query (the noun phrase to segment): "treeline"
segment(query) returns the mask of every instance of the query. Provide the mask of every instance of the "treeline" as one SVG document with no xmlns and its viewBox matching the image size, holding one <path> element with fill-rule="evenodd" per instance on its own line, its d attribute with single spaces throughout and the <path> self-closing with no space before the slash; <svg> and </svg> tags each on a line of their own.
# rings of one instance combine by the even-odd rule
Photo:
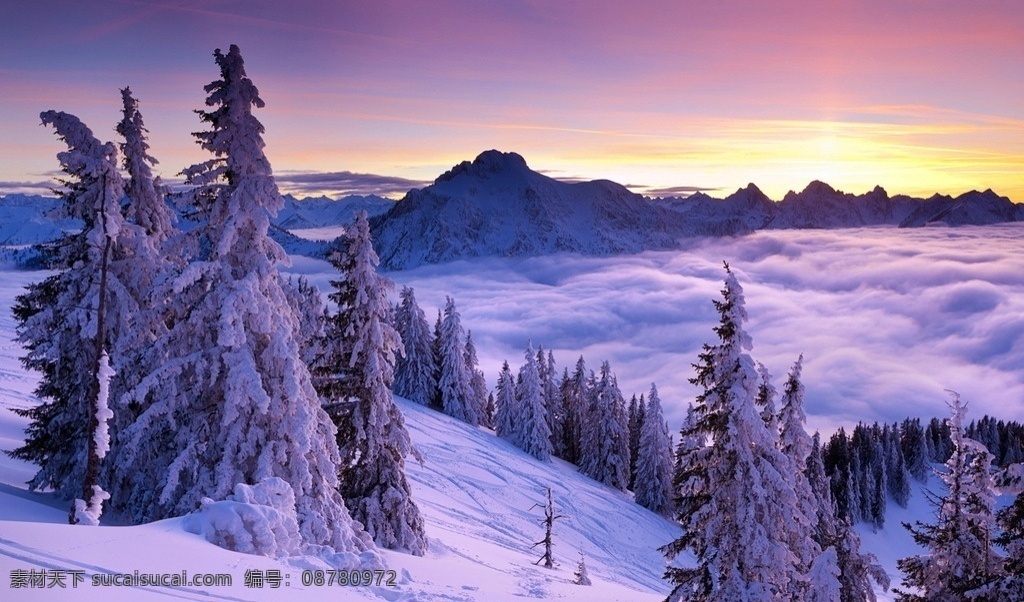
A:
<svg viewBox="0 0 1024 602">
<path fill-rule="evenodd" d="M 667 514 L 671 508 L 672 445 L 656 385 L 638 399 L 634 394 L 628 407 L 609 362 L 603 361 L 595 374 L 580 355 L 571 373 L 567 367 L 559 374 L 553 353 L 528 343 L 523 354 L 523 362 L 515 372 L 506 360 L 497 377 L 493 392 L 488 392 L 470 332 L 465 330 L 454 300 L 449 297 L 431 329 L 411 287 L 404 287 L 393 313 L 394 325 L 404 342 L 405 352 L 396 365 L 394 392 L 415 402 L 431 407 L 468 423 L 494 429 L 495 433 L 538 459 L 547 461 L 552 455 L 578 466 L 583 474 L 621 491 L 633 490 L 637 502 L 654 511 Z"/>
<path fill-rule="evenodd" d="M 911 478 L 925 484 L 934 473 L 933 465 L 945 463 L 954 452 L 949 421 L 931 418 L 925 427 L 918 418 L 907 418 L 902 423 L 884 424 L 858 424 L 849 436 L 842 427 L 823 445 L 824 464 L 839 517 L 854 522 L 865 522 L 877 529 L 884 525 L 888 500 L 904 508 L 908 504 Z M 985 446 L 993 456 L 993 465 L 1004 468 L 1024 460 L 1024 425 L 1013 421 L 1009 422 L 986 416 L 967 425 L 963 434 Z"/>
</svg>

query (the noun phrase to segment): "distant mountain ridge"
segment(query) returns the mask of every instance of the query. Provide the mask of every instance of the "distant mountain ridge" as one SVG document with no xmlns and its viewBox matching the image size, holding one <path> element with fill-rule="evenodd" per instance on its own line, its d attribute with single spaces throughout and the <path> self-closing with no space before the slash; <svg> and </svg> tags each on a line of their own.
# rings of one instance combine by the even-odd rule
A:
<svg viewBox="0 0 1024 602">
<path fill-rule="evenodd" d="M 603 255 L 676 248 L 683 237 L 737 235 L 764 229 L 840 228 L 883 225 L 917 227 L 940 223 L 950 225 L 979 225 L 1024 220 L 1024 207 L 989 190 L 968 192 L 954 198 L 940 195 L 923 200 L 901 195 L 891 197 L 880 186 L 863 195 L 845 194 L 820 181 L 811 182 L 802 192 L 790 192 L 779 202 L 772 201 L 752 183 L 721 200 L 699 192 L 687 198 L 652 199 L 629 191 L 624 186 L 605 180 L 577 183 L 560 182 L 530 169 L 519 154 L 488 150 L 472 161 L 461 162 L 423 189 L 412 190 L 385 213 L 371 220 L 375 245 L 384 268 L 401 269 L 480 256 L 531 256 L 562 252 Z"/>
<path fill-rule="evenodd" d="M 874 226 L 983 225 L 1024 220 L 1024 207 L 990 190 L 969 192 L 953 197 L 938 194 L 924 200 L 903 195 L 890 196 L 881 186 L 861 195 L 847 194 L 819 181 L 812 181 L 802 192 L 788 192 L 781 201 L 773 201 L 752 183 L 721 199 L 699 192 L 684 198 L 650 198 L 635 193 L 620 184 L 605 180 L 571 183 L 556 180 L 530 169 L 522 155 L 490 149 L 445 171 L 428 187 L 410 190 L 400 202 L 376 196 L 352 196 L 337 200 L 324 197 L 298 199 L 286 194 L 284 208 L 272 219 L 273 235 L 289 252 L 322 257 L 325 245 L 294 237 L 290 231 L 350 224 L 356 212 L 363 209 L 370 215 L 375 247 L 384 269 L 397 270 L 483 256 L 527 257 L 563 252 L 602 256 L 678 248 L 681 238 L 738 235 L 765 229 L 820 229 Z M 53 239 L 63 231 L 77 229 L 81 225 L 51 216 L 61 203 L 53 197 L 13 195 L 0 198 L 0 246 L 30 245 Z"/>
</svg>

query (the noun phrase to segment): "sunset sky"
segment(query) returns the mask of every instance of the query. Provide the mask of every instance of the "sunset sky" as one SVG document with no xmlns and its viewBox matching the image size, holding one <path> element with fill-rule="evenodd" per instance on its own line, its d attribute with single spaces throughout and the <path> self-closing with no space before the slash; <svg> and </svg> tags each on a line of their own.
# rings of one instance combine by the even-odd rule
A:
<svg viewBox="0 0 1024 602">
<path fill-rule="evenodd" d="M 3 2 L 0 18 L 0 192 L 47 192 L 62 145 L 39 122 L 39 111 L 54 109 L 77 114 L 103 139 L 116 140 L 120 88 L 129 84 L 138 98 L 164 178 L 173 178 L 186 165 L 206 159 L 189 134 L 202 127 L 192 110 L 203 107 L 203 86 L 218 76 L 212 50 L 238 44 L 267 107 L 256 113 L 266 127 L 267 152 L 283 191 L 302 194 L 383 191 L 395 197 L 488 148 L 519 152 L 533 168 L 558 178 L 613 179 L 647 195 L 684 194 L 703 188 L 720 197 L 752 181 L 775 199 L 818 178 L 848 192 L 863 193 L 879 183 L 891 193 L 926 195 L 989 188 L 1024 203 L 1024 3 L 1019 0 L 717 1 L 485 1 L 213 1 L 38 0 Z"/>
</svg>

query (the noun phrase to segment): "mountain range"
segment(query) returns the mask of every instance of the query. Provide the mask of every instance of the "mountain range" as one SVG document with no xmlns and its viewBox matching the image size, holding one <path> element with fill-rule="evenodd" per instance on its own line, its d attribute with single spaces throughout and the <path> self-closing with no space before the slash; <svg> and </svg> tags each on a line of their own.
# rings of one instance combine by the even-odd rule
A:
<svg viewBox="0 0 1024 602">
<path fill-rule="evenodd" d="M 936 195 L 924 200 L 901 195 L 891 197 L 880 186 L 861 196 L 839 192 L 823 182 L 814 181 L 801 192 L 790 192 L 778 203 L 751 184 L 720 200 L 699 192 L 686 198 L 651 199 L 632 192 L 619 184 L 604 180 L 576 183 L 558 181 L 530 169 L 521 155 L 490 150 L 471 161 L 461 162 L 425 188 L 411 191 L 388 211 L 372 220 L 375 244 L 385 269 L 400 269 L 479 256 L 530 256 L 561 252 L 602 255 L 675 248 L 683 237 L 737 235 L 763 229 L 838 228 L 887 225 L 913 228 L 932 224 L 977 225 L 1024 220 L 1024 207 L 989 190 L 968 192 L 956 197 Z"/>
<path fill-rule="evenodd" d="M 460 162 L 423 189 L 412 189 L 398 202 L 378 196 L 352 196 L 337 200 L 324 197 L 298 199 L 286 194 L 284 207 L 273 220 L 273 237 L 291 253 L 322 257 L 326 243 L 313 241 L 333 238 L 363 209 L 370 215 L 374 244 L 384 269 L 397 270 L 483 256 L 528 257 L 564 252 L 603 256 L 678 248 L 683 238 L 739 235 L 765 229 L 842 228 L 876 226 L 983 225 L 1024 220 L 1024 207 L 990 190 L 967 192 L 955 197 L 936 194 L 926 199 L 890 194 L 879 186 L 862 195 L 847 194 L 817 180 L 799 192 L 790 192 L 780 201 L 773 201 L 752 183 L 721 199 L 699 192 L 684 198 L 648 198 L 608 180 L 567 183 L 530 169 L 522 155 L 489 149 L 470 161 Z M 0 198 L 0 257 L 26 263 L 11 247 L 44 242 L 79 226 L 71 220 L 51 217 L 61 202 L 51 197 L 12 195 Z"/>
</svg>

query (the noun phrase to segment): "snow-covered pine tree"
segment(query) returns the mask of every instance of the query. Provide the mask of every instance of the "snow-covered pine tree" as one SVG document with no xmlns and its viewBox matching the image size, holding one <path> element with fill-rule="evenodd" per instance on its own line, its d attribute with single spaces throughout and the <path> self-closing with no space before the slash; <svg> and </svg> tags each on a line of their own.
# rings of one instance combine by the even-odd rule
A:
<svg viewBox="0 0 1024 602">
<path fill-rule="evenodd" d="M 380 261 L 372 246 L 366 212 L 361 210 L 345 234 L 341 248 L 328 257 L 343 277 L 331 282 L 335 289 L 329 297 L 337 303 L 337 312 L 329 318 L 325 341 L 325 356 L 320 368 L 343 379 L 340 387 L 325 387 L 324 404 L 337 426 L 342 463 L 339 467 L 339 489 L 354 519 L 360 522 L 379 546 L 406 551 L 422 556 L 428 548 L 423 519 L 412 497 L 411 488 L 405 474 L 405 459 L 413 448 L 402 415 L 393 398 L 391 390 L 395 357 L 403 347 L 398 333 L 387 321 L 389 305 L 387 295 L 394 285 L 375 271 Z"/>
<path fill-rule="evenodd" d="M 158 162 L 149 153 L 147 133 L 137 101 L 126 86 L 122 91 L 122 118 L 115 130 L 125 139 L 121 146 L 124 170 L 128 175 L 125 191 L 128 198 L 123 211 L 135 234 L 126 238 L 117 262 L 123 281 L 138 307 L 132 316 L 133 327 L 127 330 L 131 338 L 124 338 L 121 350 L 113 354 L 114 372 L 110 384 L 110 403 L 116 410 L 111 426 L 112 448 L 104 466 L 103 479 L 108 483 L 112 497 L 110 506 L 122 512 L 131 499 L 121 489 L 131 481 L 131 475 L 120 471 L 120 432 L 135 420 L 148 404 L 148 399 L 142 399 L 129 403 L 121 403 L 125 393 L 132 389 L 156 368 L 161 359 L 149 353 L 154 341 L 165 334 L 174 316 L 168 311 L 170 297 L 163 292 L 158 294 L 157 287 L 174 266 L 180 266 L 184 260 L 181 251 L 181 234 L 174 225 L 175 216 L 165 199 L 168 191 L 152 173 L 152 167 Z"/>
<path fill-rule="evenodd" d="M 121 146 L 124 168 L 128 174 L 125 192 L 130 200 L 126 213 L 127 220 L 143 228 L 148 238 L 157 249 L 169 238 L 177 232 L 174 226 L 175 216 L 164 199 L 168 191 L 162 184 L 159 177 L 153 177 L 152 169 L 158 162 L 149 152 L 147 136 L 148 131 L 145 127 L 137 99 L 133 97 L 129 86 L 121 90 L 123 106 L 123 117 L 115 129 L 125 139 Z"/>
<path fill-rule="evenodd" d="M 525 362 L 519 372 L 519 378 L 515 390 L 517 414 L 511 416 L 513 432 L 512 438 L 518 447 L 542 461 L 549 461 L 551 453 L 551 440 L 543 398 L 543 389 L 540 377 L 536 354 L 530 342 L 525 352 Z"/>
<path fill-rule="evenodd" d="M 801 592 L 796 588 L 806 577 L 800 567 L 806 549 L 817 547 L 812 540 L 796 541 L 798 534 L 812 525 L 813 517 L 805 516 L 791 484 L 791 462 L 777 447 L 776 437 L 768 431 L 755 403 L 760 380 L 753 361 L 747 352 L 752 344 L 743 327 L 746 320 L 743 291 L 727 264 L 723 299 L 713 301 L 721 321 L 714 330 L 720 341 L 715 345 L 705 344 L 695 367 L 698 372 L 691 382 L 702 389 L 697 398 L 695 426 L 686 435 L 707 437 L 708 445 L 692 450 L 681 459 L 678 517 L 684 534 L 661 549 L 669 560 L 688 550 L 694 554 L 696 566 L 668 567 L 665 577 L 675 586 L 668 600 L 796 600 Z"/>
<path fill-rule="evenodd" d="M 299 327 L 296 333 L 296 338 L 302 360 L 312 371 L 324 354 L 324 346 L 327 321 L 327 311 L 321 294 L 318 288 L 307 280 L 303 275 L 295 279 L 289 277 L 281 284 L 287 297 L 290 307 L 299 319 Z"/>
<path fill-rule="evenodd" d="M 761 416 L 765 423 L 770 433 L 777 433 L 780 427 L 778 415 L 775 402 L 777 391 L 771 381 L 772 377 L 770 372 L 764 364 L 757 362 L 757 370 L 761 380 L 759 385 L 755 402 L 760 411 Z"/>
<path fill-rule="evenodd" d="M 467 331 L 465 346 L 465 356 L 466 368 L 470 375 L 470 388 L 473 393 L 471 401 L 474 407 L 474 412 L 478 417 L 478 423 L 489 428 L 494 428 L 488 419 L 487 404 L 487 389 L 485 375 L 479 368 L 479 362 L 471 331 Z"/>
<path fill-rule="evenodd" d="M 380 564 L 371 538 L 351 519 L 338 492 L 337 466 L 340 460 L 333 422 L 322 407 L 296 343 L 299 322 L 282 287 L 278 266 L 288 260 L 282 248 L 267 236 L 270 215 L 284 206 L 263 148 L 263 128 L 251 109 L 265 105 L 246 73 L 238 46 L 232 45 L 227 53 L 214 51 L 221 78 L 206 86 L 208 111 L 197 112 L 210 129 L 195 135 L 200 146 L 215 158 L 184 170 L 189 182 L 196 187 L 191 197 L 206 222 L 193 231 L 202 254 L 170 278 L 167 290 L 172 293 L 178 319 L 150 351 L 162 361 L 129 395 L 136 401 L 152 394 L 154 400 L 124 434 L 124 452 L 119 460 L 133 471 L 130 486 L 133 521 L 148 520 L 183 514 L 198 508 L 203 498 L 224 499 L 239 484 L 254 484 L 272 476 L 282 478 L 294 492 L 299 531 L 305 545 L 334 547 L 338 565 Z"/>
<path fill-rule="evenodd" d="M 1001 577 L 996 580 L 987 593 L 1000 596 L 1002 600 L 1024 600 L 1024 464 L 1009 465 L 1000 475 L 1000 490 L 1005 495 L 1016 495 L 1014 502 L 997 513 L 997 525 L 1003 531 L 995 541 L 998 545 L 1002 546 L 1006 553 Z"/>
<path fill-rule="evenodd" d="M 897 564 L 904 573 L 903 586 L 914 589 L 908 591 L 896 590 L 898 600 L 905 602 L 960 600 L 981 600 L 994 602 L 1003 598 L 985 593 L 1000 579 L 1004 562 L 993 544 L 996 533 L 994 482 L 990 471 L 992 456 L 984 445 L 964 435 L 964 420 L 967 408 L 957 393 L 952 393 L 952 401 L 949 405 L 952 412 L 948 425 L 953 449 L 940 476 L 947 486 L 946 495 L 934 501 L 937 508 L 936 523 L 903 524 L 912 534 L 916 543 L 926 549 L 928 553 L 901 558 Z"/>
<path fill-rule="evenodd" d="M 671 442 L 656 385 L 652 383 L 643 414 L 638 452 L 636 481 L 634 485 L 635 501 L 642 506 L 658 514 L 669 515 L 673 508 L 672 495 L 673 464 Z"/>
<path fill-rule="evenodd" d="M 920 419 L 916 418 L 912 419 L 908 418 L 902 424 L 900 430 L 900 438 L 901 446 L 907 468 L 912 477 L 922 483 L 927 483 L 930 466 L 930 456 L 924 429 L 921 425 Z"/>
<path fill-rule="evenodd" d="M 797 496 L 801 516 L 810 518 L 810 522 L 805 525 L 795 521 L 792 525 L 791 548 L 799 559 L 799 569 L 808 576 L 807 582 L 794 583 L 794 591 L 798 592 L 797 598 L 825 602 L 833 600 L 831 593 L 842 589 L 837 577 L 840 573 L 836 551 L 827 549 L 833 542 L 824 543 L 817 537 L 816 527 L 821 515 L 819 511 L 819 500 L 810 483 L 807 473 L 808 461 L 813 450 L 813 443 L 805 428 L 806 416 L 804 409 L 804 387 L 801 379 L 803 356 L 800 355 L 786 378 L 778 418 L 765 420 L 768 430 L 777 428 L 779 433 L 778 447 L 790 462 L 791 466 L 785 468 L 783 474 L 788 476 L 792 487 Z M 770 390 L 769 399 L 774 396 L 766 370 L 760 370 L 762 378 L 762 389 L 766 387 Z M 807 545 L 807 539 L 813 539 L 814 545 Z M 775 403 L 771 402 L 765 407 L 773 407 Z M 832 511 L 831 500 L 827 510 Z"/>
<path fill-rule="evenodd" d="M 437 362 L 439 370 L 438 383 L 442 412 L 474 426 L 481 424 L 472 384 L 472 376 L 466 364 L 465 347 L 465 335 L 461 322 L 461 318 L 451 297 L 447 297 L 443 320 L 441 321 L 437 336 Z"/>
<path fill-rule="evenodd" d="M 552 455 L 562 457 L 565 452 L 565 413 L 559 383 L 557 379 L 557 371 L 554 356 L 550 350 L 545 354 L 543 348 L 539 347 L 537 353 L 537 361 L 543 392 L 543 397 L 549 429 L 551 436 Z"/>
<path fill-rule="evenodd" d="M 643 414 L 645 403 L 642 397 L 639 400 L 635 392 L 631 398 L 627 411 L 627 421 L 629 437 L 630 463 L 628 489 L 635 491 L 635 483 L 637 468 L 637 459 L 639 454 L 640 438 L 643 420 Z"/>
<path fill-rule="evenodd" d="M 413 289 L 407 286 L 400 291 L 400 303 L 395 313 L 396 328 L 401 336 L 405 351 L 404 355 L 399 357 L 395 370 L 394 393 L 422 405 L 430 405 L 436 394 L 437 385 L 436 376 L 437 369 L 433 351 L 434 339 L 424 313 L 417 303 Z"/>
<path fill-rule="evenodd" d="M 25 367 L 43 373 L 35 394 L 45 401 L 29 409 L 14 411 L 30 420 L 24 445 L 10 452 L 10 456 L 36 463 L 40 468 L 28 485 L 32 488 L 53 488 L 63 500 L 80 497 L 89 503 L 88 513 L 77 513 L 73 507 L 70 521 L 99 519 L 100 505 L 107 495 L 100 487 L 100 459 L 112 433 L 97 438 L 107 422 L 99 418 L 109 410 L 102 398 L 114 370 L 103 366 L 103 357 L 109 354 L 115 367 L 121 368 L 126 349 L 139 341 L 128 318 L 139 311 L 134 285 L 147 275 L 131 271 L 131 250 L 142 235 L 140 229 L 125 222 L 122 216 L 123 181 L 117 169 L 117 149 L 112 143 L 101 143 L 76 116 L 48 110 L 40 115 L 44 125 L 51 125 L 69 149 L 57 155 L 66 176 L 60 193 L 65 214 L 83 221 L 82 232 L 66 235 L 52 245 L 52 266 L 61 272 L 32 285 L 17 298 L 13 313 L 18 322 L 18 340 L 29 352 L 21 359 Z"/>
<path fill-rule="evenodd" d="M 910 497 L 910 476 L 902 449 L 898 424 L 894 424 L 883 430 L 883 436 L 886 442 L 884 446 L 886 455 L 885 461 L 886 485 L 887 492 L 900 507 L 906 508 Z"/>
<path fill-rule="evenodd" d="M 589 397 L 588 384 L 588 373 L 582 354 L 576 364 L 575 369 L 570 378 L 566 369 L 560 389 L 562 396 L 562 406 L 565 414 L 564 427 L 564 454 L 563 459 L 573 464 L 579 464 L 582 456 L 581 446 L 587 408 L 586 401 Z"/>
<path fill-rule="evenodd" d="M 505 361 L 497 379 L 495 405 L 495 431 L 498 436 L 508 440 L 518 446 L 516 436 L 515 417 L 520 414 L 516 400 L 515 381 L 507 361 Z"/>
<path fill-rule="evenodd" d="M 574 573 L 574 578 L 573 583 L 577 585 L 588 586 L 592 585 L 587 569 L 582 551 L 580 551 L 580 559 L 577 566 L 577 570 Z"/>
<path fill-rule="evenodd" d="M 622 491 L 627 491 L 629 472 L 629 445 L 628 420 L 626 406 L 608 361 L 603 361 L 600 374 L 593 386 L 589 388 L 589 395 L 582 434 L 580 472 L 600 482 Z"/>
</svg>

